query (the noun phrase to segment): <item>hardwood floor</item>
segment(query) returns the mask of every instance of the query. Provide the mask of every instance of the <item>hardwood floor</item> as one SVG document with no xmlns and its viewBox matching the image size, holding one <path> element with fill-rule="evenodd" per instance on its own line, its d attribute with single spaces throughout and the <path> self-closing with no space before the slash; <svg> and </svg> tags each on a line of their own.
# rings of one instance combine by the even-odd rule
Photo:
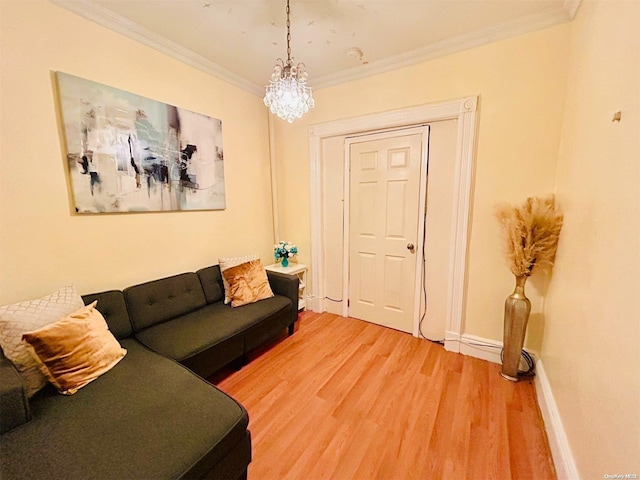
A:
<svg viewBox="0 0 640 480">
<path fill-rule="evenodd" d="M 253 460 L 249 468 L 249 480 L 292 479 L 519 479 L 552 479 L 556 477 L 532 381 L 523 381 L 515 384 L 500 378 L 498 365 L 445 351 L 442 346 L 366 322 L 334 315 L 303 312 L 296 333 L 255 354 L 251 362 L 241 370 L 211 381 L 243 404 L 249 413 L 253 448 Z"/>
</svg>

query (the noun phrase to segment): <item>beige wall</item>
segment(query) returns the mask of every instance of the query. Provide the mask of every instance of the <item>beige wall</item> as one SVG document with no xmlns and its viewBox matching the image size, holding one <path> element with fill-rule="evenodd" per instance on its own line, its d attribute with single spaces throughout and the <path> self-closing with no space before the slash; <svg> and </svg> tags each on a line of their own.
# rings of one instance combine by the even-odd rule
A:
<svg viewBox="0 0 640 480">
<path fill-rule="evenodd" d="M 589 2 L 582 5 L 571 27 L 571 46 L 567 95 L 557 174 L 557 196 L 565 212 L 565 220 L 546 306 L 546 326 L 541 357 L 580 473 L 583 479 L 602 478 L 607 474 L 640 474 L 640 302 L 640 92 L 640 2 Z M 622 111 L 621 122 L 611 122 L 615 111 Z"/>
<path fill-rule="evenodd" d="M 68 12 L 47 1 L 29 1 L 1 0 L 0 131 L 0 304 L 41 296 L 67 283 L 75 283 L 79 291 L 85 293 L 111 288 L 122 288 L 135 283 L 195 269 L 217 263 L 217 257 L 258 252 L 264 261 L 271 262 L 273 239 L 266 111 L 259 98 Z M 71 214 L 70 203 L 53 93 L 52 71 L 62 71 L 214 117 L 222 119 L 227 209 L 223 211 L 80 216 Z"/>
<path fill-rule="evenodd" d="M 573 22 L 316 92 L 317 107 L 299 123 L 276 125 L 280 236 L 300 245 L 300 262 L 310 262 L 308 127 L 313 124 L 477 94 L 481 95 L 469 256 L 465 333 L 498 340 L 502 338 L 502 305 L 514 282 L 502 258 L 492 207 L 498 200 L 517 202 L 527 196 L 555 191 L 567 215 L 552 281 L 533 277 L 526 288 L 533 304 L 527 345 L 539 349 L 582 477 L 602 479 L 604 474 L 640 473 L 640 391 L 638 346 L 640 342 L 639 280 L 639 151 L 640 111 L 639 2 L 585 2 Z M 260 99 L 44 1 L 0 0 L 0 304 L 42 295 L 71 281 L 83 292 L 115 288 L 216 263 L 217 257 L 257 251 L 270 263 L 272 242 L 267 123 Z M 223 119 L 227 205 L 226 211 L 95 216 L 72 216 L 53 96 L 51 71 L 62 71 Z M 611 116 L 621 109 L 622 122 L 611 123 Z"/>
<path fill-rule="evenodd" d="M 493 205 L 500 201 L 520 201 L 531 195 L 551 193 L 553 189 L 565 90 L 569 26 L 561 25 L 534 33 L 502 41 L 358 81 L 319 90 L 315 93 L 317 107 L 301 120 L 291 125 L 278 121 L 276 126 L 280 233 L 300 245 L 300 262 L 310 263 L 308 126 L 318 123 L 480 94 L 478 141 L 469 256 L 465 333 L 501 340 L 504 299 L 513 291 L 514 281 L 502 257 L 497 226 L 492 213 Z M 536 280 L 528 285 L 528 292 L 533 304 L 528 346 L 539 349 L 543 329 L 542 296 L 547 281 Z"/>
</svg>

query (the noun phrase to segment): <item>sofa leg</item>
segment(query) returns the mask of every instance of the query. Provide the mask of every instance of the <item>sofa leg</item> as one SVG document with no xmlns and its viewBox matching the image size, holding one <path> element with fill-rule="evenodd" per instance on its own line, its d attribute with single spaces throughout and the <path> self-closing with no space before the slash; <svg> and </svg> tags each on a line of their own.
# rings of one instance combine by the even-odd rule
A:
<svg viewBox="0 0 640 480">
<path fill-rule="evenodd" d="M 239 357 L 233 361 L 233 366 L 236 371 L 240 371 L 243 367 L 247 365 L 248 361 L 248 358 L 246 354 L 244 354 L 240 357 Z"/>
<path fill-rule="evenodd" d="M 288 328 L 288 334 L 289 336 L 293 335 L 294 331 L 295 323 L 292 323 Z"/>
</svg>

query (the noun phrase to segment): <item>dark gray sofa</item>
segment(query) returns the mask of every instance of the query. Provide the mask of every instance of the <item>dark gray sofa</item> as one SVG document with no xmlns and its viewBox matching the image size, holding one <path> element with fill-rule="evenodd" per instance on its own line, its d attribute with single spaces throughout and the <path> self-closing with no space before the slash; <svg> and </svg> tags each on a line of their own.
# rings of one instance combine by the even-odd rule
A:
<svg viewBox="0 0 640 480">
<path fill-rule="evenodd" d="M 285 328 L 292 334 L 298 310 L 298 282 L 292 276 L 273 272 L 267 272 L 270 285 L 276 296 L 234 309 L 223 303 L 224 293 L 219 265 L 202 269 L 195 273 L 186 273 L 126 288 L 124 294 L 136 339 L 156 352 L 180 362 L 202 377 L 208 376 L 235 359 L 242 361 L 248 352 Z M 215 318 L 216 329 L 210 328 L 211 318 Z"/>
<path fill-rule="evenodd" d="M 291 335 L 297 315 L 298 278 L 268 271 L 269 282 L 276 297 L 236 308 L 223 304 L 223 292 L 219 266 L 212 267 L 130 287 L 122 291 L 115 290 L 82 296 L 86 304 L 95 300 L 111 331 L 128 353 L 112 370 L 70 396 L 62 396 L 49 385 L 27 401 L 20 378 L 12 364 L 0 354 L 0 479 L 161 479 L 188 478 L 245 479 L 251 458 L 251 444 L 247 412 L 240 404 L 203 379 L 231 361 L 245 361 L 248 351 L 287 328 Z"/>
</svg>

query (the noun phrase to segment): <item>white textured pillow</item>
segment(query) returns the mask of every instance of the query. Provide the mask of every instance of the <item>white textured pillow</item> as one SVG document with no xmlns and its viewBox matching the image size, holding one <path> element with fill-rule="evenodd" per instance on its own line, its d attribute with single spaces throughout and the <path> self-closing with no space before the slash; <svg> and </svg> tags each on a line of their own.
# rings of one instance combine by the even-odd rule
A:
<svg viewBox="0 0 640 480">
<path fill-rule="evenodd" d="M 240 257 L 219 258 L 218 260 L 221 272 L 221 273 L 228 269 L 244 263 L 259 259 L 258 253 L 244 256 Z M 222 274 L 225 296 L 224 301 L 225 305 L 231 302 L 231 297 L 229 291 L 229 285 L 227 281 Z"/>
<path fill-rule="evenodd" d="M 54 322 L 83 307 L 85 304 L 73 285 L 68 285 L 53 293 L 41 298 L 0 307 L 0 345 L 5 355 L 17 368 L 25 384 L 28 396 L 30 397 L 47 384 L 47 380 L 40 370 L 36 361 L 30 353 L 26 343 L 22 342 L 22 335 L 27 332 L 33 331 Z"/>
</svg>

